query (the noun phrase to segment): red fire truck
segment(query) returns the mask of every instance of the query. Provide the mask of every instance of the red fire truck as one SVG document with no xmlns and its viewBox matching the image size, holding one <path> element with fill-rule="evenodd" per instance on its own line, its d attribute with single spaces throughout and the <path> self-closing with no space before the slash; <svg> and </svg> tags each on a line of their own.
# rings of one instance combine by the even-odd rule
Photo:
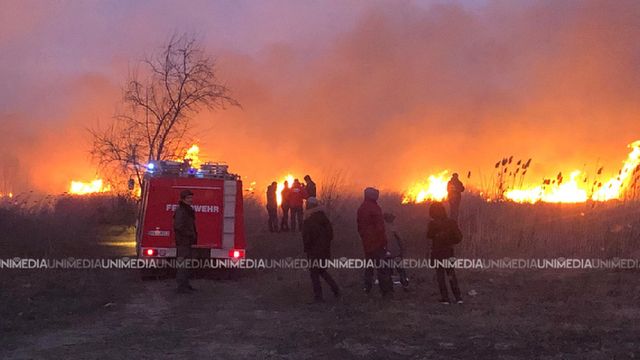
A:
<svg viewBox="0 0 640 360">
<path fill-rule="evenodd" d="M 173 227 L 173 215 L 178 205 L 180 191 L 188 189 L 194 193 L 192 207 L 195 211 L 198 236 L 193 255 L 198 258 L 239 259 L 245 257 L 245 238 L 244 234 L 242 182 L 239 175 L 229 173 L 227 164 L 205 163 L 198 169 L 191 167 L 190 162 L 158 161 L 149 163 L 143 179 L 140 208 L 136 235 L 137 255 L 143 258 L 165 258 L 176 257 L 176 248 Z"/>
</svg>

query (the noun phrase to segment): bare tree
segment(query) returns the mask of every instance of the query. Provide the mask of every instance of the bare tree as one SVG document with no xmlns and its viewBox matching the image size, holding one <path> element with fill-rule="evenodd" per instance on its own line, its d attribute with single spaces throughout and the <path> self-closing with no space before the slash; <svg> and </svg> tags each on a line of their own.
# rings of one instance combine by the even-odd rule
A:
<svg viewBox="0 0 640 360">
<path fill-rule="evenodd" d="M 116 169 L 128 176 L 135 177 L 141 186 L 143 169 L 148 162 L 178 158 L 190 129 L 190 120 L 200 111 L 204 109 L 212 110 L 223 109 L 228 105 L 241 106 L 230 94 L 230 90 L 217 79 L 213 59 L 205 54 L 201 46 L 194 38 L 183 35 L 172 37 L 162 51 L 142 62 L 142 71 L 131 73 L 124 88 L 123 105 L 124 111 L 114 117 L 111 123 L 104 127 L 99 127 L 89 130 L 93 141 L 91 155 L 102 169 Z"/>
<path fill-rule="evenodd" d="M 320 183 L 320 200 L 329 214 L 333 221 L 339 220 L 339 215 L 341 214 L 346 202 L 350 199 L 350 193 L 346 187 L 347 183 L 347 177 L 345 171 L 337 169 L 325 171 Z"/>
</svg>

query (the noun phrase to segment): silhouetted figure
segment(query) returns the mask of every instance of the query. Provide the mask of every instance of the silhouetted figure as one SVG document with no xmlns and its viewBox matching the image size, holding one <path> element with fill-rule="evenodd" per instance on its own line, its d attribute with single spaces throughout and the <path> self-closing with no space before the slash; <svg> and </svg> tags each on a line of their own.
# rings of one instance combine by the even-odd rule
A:
<svg viewBox="0 0 640 360">
<path fill-rule="evenodd" d="M 401 284 L 406 291 L 408 287 L 409 281 L 406 272 L 402 265 L 402 263 L 404 256 L 404 249 L 401 238 L 396 230 L 394 223 L 396 216 L 390 213 L 384 213 L 383 216 L 385 223 L 385 227 L 387 236 L 388 244 L 387 246 L 388 258 L 394 261 L 394 268 L 398 275 Z"/>
<path fill-rule="evenodd" d="M 298 179 L 295 179 L 289 193 L 289 204 L 291 215 L 291 230 L 296 232 L 296 224 L 299 231 L 302 231 L 303 221 L 304 190 L 303 186 Z"/>
<path fill-rule="evenodd" d="M 432 219 L 429 223 L 428 227 L 427 238 L 432 240 L 431 260 L 439 261 L 449 259 L 454 257 L 454 245 L 461 241 L 462 235 L 456 221 L 447 217 L 446 210 L 443 204 L 439 202 L 435 202 L 430 205 L 429 214 Z M 440 302 L 444 304 L 449 304 L 449 299 L 445 276 L 448 277 L 451 289 L 456 301 L 461 304 L 462 302 L 461 294 L 455 273 L 454 267 L 448 267 L 436 266 L 436 275 L 441 297 Z"/>
<path fill-rule="evenodd" d="M 266 198 L 267 196 L 267 204 L 266 206 L 268 213 L 269 218 L 268 221 L 269 232 L 278 232 L 278 215 L 277 192 L 277 183 L 272 181 L 272 184 L 267 187 Z"/>
<path fill-rule="evenodd" d="M 195 221 L 195 212 L 191 206 L 193 201 L 193 193 L 189 190 L 183 190 L 180 194 L 180 198 L 179 205 L 174 213 L 173 222 L 173 226 L 177 251 L 177 261 L 183 261 L 192 258 L 192 246 L 197 243 L 197 233 Z M 179 267 L 176 272 L 177 290 L 180 293 L 186 293 L 195 289 L 189 284 L 190 273 L 189 269 L 185 267 Z"/>
<path fill-rule="evenodd" d="M 304 177 L 305 183 L 305 199 L 312 198 L 310 197 L 317 198 L 317 194 L 316 185 L 308 174 Z"/>
<path fill-rule="evenodd" d="M 290 231 L 289 222 L 289 212 L 290 208 L 289 203 L 289 198 L 290 190 L 289 186 L 288 181 L 284 181 L 284 187 L 281 193 L 281 206 L 283 213 L 283 217 L 280 226 L 280 231 Z"/>
<path fill-rule="evenodd" d="M 463 184 L 459 179 L 458 173 L 453 173 L 451 178 L 447 185 L 448 199 L 449 204 L 450 208 L 450 218 L 458 222 L 459 210 L 461 200 L 462 192 L 464 192 L 465 188 Z"/>
<path fill-rule="evenodd" d="M 373 285 L 374 268 L 379 282 L 380 290 L 383 296 L 389 294 L 393 291 L 389 268 L 382 265 L 381 261 L 386 259 L 387 248 L 387 240 L 382 210 L 377 203 L 379 196 L 379 190 L 369 187 L 364 190 L 364 200 L 357 212 L 357 221 L 358 231 L 362 241 L 365 258 L 367 262 L 372 261 L 375 266 L 373 267 L 367 266 L 364 275 L 364 282 L 365 292 L 369 293 Z"/>
<path fill-rule="evenodd" d="M 330 221 L 315 197 L 310 197 L 307 201 L 307 210 L 304 216 L 304 223 L 302 235 L 304 247 L 304 251 L 311 263 L 309 269 L 314 295 L 314 302 L 323 302 L 322 288 L 320 278 L 323 278 L 330 287 L 336 297 L 340 297 L 340 291 L 338 286 L 334 280 L 323 266 L 322 262 L 331 259 L 331 242 L 333 238 L 333 229 Z"/>
</svg>

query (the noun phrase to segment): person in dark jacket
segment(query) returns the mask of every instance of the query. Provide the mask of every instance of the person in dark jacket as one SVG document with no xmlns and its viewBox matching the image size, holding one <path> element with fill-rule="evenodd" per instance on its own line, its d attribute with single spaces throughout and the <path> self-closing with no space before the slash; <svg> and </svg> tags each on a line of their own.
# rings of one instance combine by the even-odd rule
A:
<svg viewBox="0 0 640 360">
<path fill-rule="evenodd" d="M 303 223 L 303 209 L 305 192 L 304 188 L 298 179 L 295 179 L 289 193 L 288 199 L 290 210 L 291 215 L 290 224 L 292 231 L 296 231 L 296 224 L 299 231 L 302 231 Z"/>
<path fill-rule="evenodd" d="M 428 225 L 427 238 L 432 240 L 431 259 L 437 261 L 447 260 L 454 257 L 454 245 L 461 240 L 462 235 L 456 221 L 447 217 L 446 210 L 443 204 L 439 202 L 435 202 L 430 205 L 429 214 L 432 219 Z M 449 300 L 448 291 L 445 278 L 448 277 L 451 289 L 457 303 L 462 304 L 462 299 L 455 272 L 454 267 L 445 267 L 437 265 L 436 270 L 436 275 L 441 297 L 440 302 L 444 304 L 449 304 Z"/>
<path fill-rule="evenodd" d="M 459 179 L 459 175 L 457 173 L 453 173 L 451 178 L 447 185 L 448 199 L 449 204 L 450 208 L 450 218 L 458 222 L 459 211 L 461 200 L 462 192 L 464 192 L 465 188 L 463 184 Z"/>
<path fill-rule="evenodd" d="M 331 259 L 331 242 L 333 238 L 333 230 L 332 225 L 325 213 L 323 208 L 319 206 L 316 198 L 311 197 L 307 200 L 308 210 L 304 216 L 304 223 L 302 235 L 304 247 L 304 251 L 311 263 L 309 269 L 314 295 L 314 302 L 323 302 L 322 288 L 320 278 L 323 278 L 330 287 L 336 298 L 340 297 L 340 290 L 334 279 L 330 275 L 320 262 Z"/>
<path fill-rule="evenodd" d="M 173 226 L 175 237 L 175 241 L 177 249 L 177 261 L 183 261 L 192 257 L 192 246 L 196 244 L 197 240 L 197 232 L 195 220 L 195 212 L 191 206 L 193 201 L 193 193 L 189 190 L 183 190 L 180 194 L 180 198 L 179 205 L 174 213 Z M 186 268 L 182 267 L 177 269 L 176 275 L 177 285 L 177 292 L 183 293 L 195 290 L 189 283 L 190 271 Z"/>
<path fill-rule="evenodd" d="M 373 285 L 374 267 L 376 272 L 382 296 L 390 294 L 393 290 L 391 279 L 390 269 L 382 264 L 382 261 L 386 259 L 387 249 L 387 240 L 382 210 L 377 203 L 379 196 L 379 190 L 369 187 L 364 190 L 364 200 L 357 212 L 357 223 L 358 231 L 362 241 L 366 261 L 375 263 L 373 268 L 369 266 L 365 269 L 364 280 L 365 292 L 369 293 Z"/>
<path fill-rule="evenodd" d="M 272 182 L 270 186 L 267 187 L 266 198 L 267 196 L 267 204 L 266 206 L 269 218 L 268 222 L 269 232 L 278 232 L 278 214 L 277 193 L 276 195 L 277 189 L 277 182 Z"/>
<path fill-rule="evenodd" d="M 283 214 L 282 220 L 280 226 L 280 231 L 289 231 L 289 212 L 290 208 L 289 203 L 289 198 L 290 190 L 289 186 L 288 181 L 284 181 L 284 186 L 281 192 L 281 206 Z"/>
<path fill-rule="evenodd" d="M 317 199 L 317 191 L 315 181 L 314 183 L 309 174 L 304 177 L 305 183 L 305 199 L 312 198 L 312 197 Z"/>
</svg>

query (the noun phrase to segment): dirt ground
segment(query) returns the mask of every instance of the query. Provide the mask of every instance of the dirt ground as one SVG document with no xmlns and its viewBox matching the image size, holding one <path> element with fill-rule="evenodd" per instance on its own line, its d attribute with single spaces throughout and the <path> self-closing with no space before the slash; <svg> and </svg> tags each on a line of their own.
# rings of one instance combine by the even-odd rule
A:
<svg viewBox="0 0 640 360">
<path fill-rule="evenodd" d="M 174 280 L 169 278 L 142 282 L 135 272 L 111 270 L 99 272 L 2 272 L 2 333 L 0 359 L 122 359 L 126 358 L 159 359 L 179 358 L 256 359 L 380 359 L 396 358 L 417 359 L 611 359 L 640 357 L 640 284 L 637 273 L 597 271 L 459 271 L 459 278 L 465 297 L 465 305 L 439 305 L 434 276 L 430 271 L 411 271 L 411 292 L 397 288 L 392 300 L 382 299 L 377 292 L 367 296 L 361 290 L 361 274 L 354 270 L 332 271 L 345 292 L 340 302 L 328 296 L 325 304 L 309 305 L 311 289 L 307 272 L 291 270 L 246 271 L 235 277 L 203 276 L 192 282 L 198 291 L 187 295 L 176 294 Z M 297 241 L 294 237 L 275 241 Z"/>
</svg>

